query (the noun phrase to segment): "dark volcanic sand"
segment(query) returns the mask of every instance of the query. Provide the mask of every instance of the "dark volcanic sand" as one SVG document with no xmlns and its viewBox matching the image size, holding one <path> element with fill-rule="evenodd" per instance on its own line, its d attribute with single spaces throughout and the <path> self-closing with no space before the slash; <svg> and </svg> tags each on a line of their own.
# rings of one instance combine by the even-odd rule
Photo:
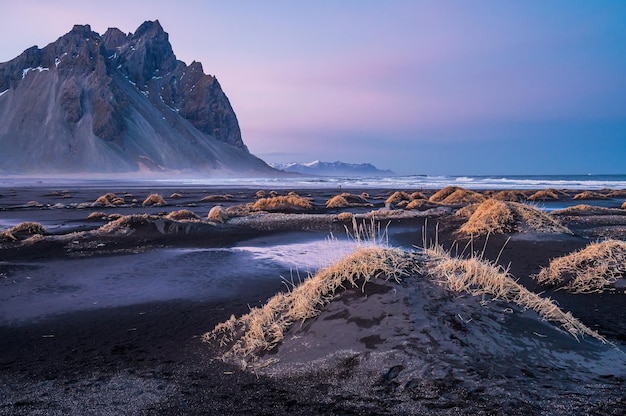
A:
<svg viewBox="0 0 626 416">
<path fill-rule="evenodd" d="M 617 374 L 598 374 L 577 380 L 576 376 L 552 371 L 543 374 L 535 367 L 506 362 L 484 367 L 476 365 L 476 372 L 463 381 L 457 373 L 439 374 L 421 381 L 418 388 L 399 387 L 394 381 L 409 370 L 391 367 L 380 373 L 380 385 L 372 392 L 350 393 L 335 391 L 334 382 L 356 370 L 354 357 L 344 357 L 336 362 L 330 380 L 323 376 L 276 378 L 238 369 L 215 358 L 217 352 L 199 337 L 233 314 L 239 316 L 285 288 L 280 278 L 271 279 L 268 272 L 273 266 L 277 277 L 289 271 L 284 267 L 251 263 L 241 266 L 252 270 L 244 278 L 234 274 L 226 290 L 218 296 L 153 299 L 121 306 L 69 308 L 74 311 L 48 316 L 42 311 L 15 323 L 0 315 L 0 414 L 14 415 L 117 414 L 215 414 L 219 415 L 242 414 L 508 414 L 626 414 L 624 359 L 615 353 Z M 115 188 L 70 187 L 63 197 L 64 187 L 0 188 L 0 231 L 25 220 L 40 222 L 56 235 L 95 228 L 105 223 L 85 221 L 90 212 L 122 213 L 160 213 L 189 208 L 205 219 L 208 210 L 217 203 L 227 206 L 253 201 L 256 189 L 223 190 L 198 187 L 147 188 L 130 186 Z M 83 245 L 75 252 L 68 252 L 66 243 L 4 249 L 0 250 L 0 290 L 12 285 L 12 276 L 25 276 L 24 268 L 33 262 L 66 261 L 68 275 L 81 276 L 75 259 L 82 256 L 132 265 L 135 252 L 157 252 L 165 248 L 202 249 L 233 246 L 251 240 L 261 247 L 265 237 L 307 240 L 344 232 L 342 223 L 303 217 L 299 219 L 272 220 L 271 224 L 217 229 L 200 235 L 137 235 L 122 241 L 106 241 L 102 247 Z M 484 256 L 494 260 L 500 253 L 500 264 L 511 265 L 510 272 L 531 290 L 542 291 L 624 351 L 626 344 L 626 310 L 624 289 L 599 295 L 572 295 L 536 286 L 529 276 L 548 264 L 550 259 L 586 246 L 607 220 L 599 218 L 582 221 L 574 218 L 566 220 L 575 227 L 576 236 L 515 235 L 504 247 L 506 237 L 490 237 Z M 389 239 L 392 246 L 410 247 L 422 244 L 423 217 L 390 220 Z M 435 237 L 435 224 L 439 224 L 439 241 L 448 248 L 458 239 L 452 234 L 461 223 L 460 219 L 439 213 L 428 216 L 427 238 Z M 105 192 L 132 193 L 139 202 L 134 206 L 78 209 L 67 205 L 93 201 Z M 338 193 L 328 189 L 297 191 L 301 195 L 312 196 L 318 215 L 343 211 L 323 209 L 325 200 Z M 375 207 L 350 209 L 358 214 L 383 207 L 390 190 L 367 190 Z M 169 203 L 167 207 L 141 207 L 141 200 L 154 191 L 162 194 Z M 347 293 L 338 302 L 361 303 L 363 294 L 376 298 L 376 285 L 366 293 Z M 204 196 L 229 194 L 233 197 L 227 202 L 199 202 Z M 626 225 L 626 217 L 611 219 L 611 232 L 619 234 Z M 362 341 L 364 351 L 374 351 L 381 341 L 374 336 Z M 26 298 L 23 305 L 12 301 L 19 310 L 31 308 Z M 342 319 L 328 320 L 341 331 Z M 174 191 L 183 194 L 179 199 L 168 198 Z M 256 269 L 267 278 L 252 278 Z M 474 246 L 481 251 L 484 241 L 479 239 Z M 28 206 L 28 201 L 36 201 L 44 207 Z M 468 388 L 469 380 L 485 380 Z M 493 367 L 495 373 L 479 373 Z M 58 203 L 67 207 L 47 208 Z"/>
</svg>

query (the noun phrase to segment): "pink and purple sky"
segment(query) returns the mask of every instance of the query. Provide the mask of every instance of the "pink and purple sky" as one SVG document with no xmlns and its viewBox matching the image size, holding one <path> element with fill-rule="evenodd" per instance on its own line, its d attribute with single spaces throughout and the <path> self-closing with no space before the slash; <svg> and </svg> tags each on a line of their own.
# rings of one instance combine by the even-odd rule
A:
<svg viewBox="0 0 626 416">
<path fill-rule="evenodd" d="M 112 0 L 104 2 L 33 0 L 3 4 L 0 19 L 0 62 L 10 60 L 32 45 L 43 47 L 69 31 L 74 24 L 88 24 L 101 35 L 110 26 L 132 33 L 143 21 L 158 19 L 169 34 L 175 55 L 184 62 L 201 61 L 205 71 L 217 77 L 235 109 L 245 141 L 251 152 L 269 162 L 312 161 L 368 162 L 404 174 L 549 174 L 626 173 L 626 1 L 520 1 L 497 0 L 457 1 L 382 0 L 308 1 L 124 1 Z"/>
</svg>

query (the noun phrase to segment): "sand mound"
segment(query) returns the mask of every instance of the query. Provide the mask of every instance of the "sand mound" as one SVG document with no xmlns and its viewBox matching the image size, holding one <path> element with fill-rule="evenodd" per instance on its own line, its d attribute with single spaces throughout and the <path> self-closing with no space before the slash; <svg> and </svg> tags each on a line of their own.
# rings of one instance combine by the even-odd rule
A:
<svg viewBox="0 0 626 416">
<path fill-rule="evenodd" d="M 484 196 L 476 192 L 462 189 L 457 189 L 441 201 L 442 204 L 453 205 L 465 204 L 472 203 L 477 203 L 485 201 Z"/>
<path fill-rule="evenodd" d="M 326 208 L 335 208 L 358 207 L 372 207 L 373 205 L 363 197 L 361 196 L 348 193 L 343 193 L 330 198 L 326 203 Z"/>
<path fill-rule="evenodd" d="M 577 293 L 583 293 L 602 292 L 606 287 L 614 284 L 617 280 L 626 276 L 626 242 L 615 240 L 609 240 L 601 242 L 593 243 L 583 249 L 562 257 L 557 258 L 552 260 L 547 268 L 542 269 L 539 274 L 534 276 L 540 283 L 546 283 L 554 285 L 561 285 L 566 290 Z"/>
<path fill-rule="evenodd" d="M 228 213 L 222 206 L 218 205 L 219 206 L 214 206 L 209 212 L 207 216 L 208 221 L 213 221 L 217 222 L 224 223 L 228 221 L 230 217 Z"/>
<path fill-rule="evenodd" d="M 584 191 L 575 195 L 574 195 L 573 199 L 578 200 L 604 200 L 609 199 L 608 197 L 602 194 L 597 192 L 588 191 Z"/>
<path fill-rule="evenodd" d="M 107 220 L 109 217 L 106 213 L 98 211 L 99 212 L 93 212 L 88 215 L 87 220 L 97 220 L 101 221 L 103 220 Z"/>
<path fill-rule="evenodd" d="M 7 241 L 13 241 L 20 240 L 31 237 L 37 235 L 47 235 L 48 233 L 46 229 L 40 224 L 35 222 L 23 222 L 3 232 L 0 232 L 0 242 Z"/>
<path fill-rule="evenodd" d="M 459 229 L 459 232 L 469 235 L 502 234 L 516 231 L 521 232 L 566 233 L 571 234 L 571 231 L 543 212 L 530 206 L 521 203 L 500 201 L 489 199 L 478 206 L 467 222 Z"/>
<path fill-rule="evenodd" d="M 113 193 L 107 193 L 99 197 L 98 197 L 92 205 L 95 206 L 99 206 L 104 207 L 124 205 L 125 201 L 123 197 L 119 197 Z"/>
<path fill-rule="evenodd" d="M 462 188 L 454 186 L 448 186 L 438 191 L 429 198 L 430 203 L 431 202 L 435 202 L 439 203 L 441 202 L 446 198 L 453 193 L 458 190 L 461 190 Z"/>
<path fill-rule="evenodd" d="M 545 190 L 540 190 L 536 192 L 527 198 L 530 201 L 537 201 L 554 200 L 558 200 L 559 198 L 559 191 L 558 191 L 554 189 L 550 188 Z"/>
<path fill-rule="evenodd" d="M 626 190 L 612 190 L 606 195 L 610 198 L 626 198 Z"/>
<path fill-rule="evenodd" d="M 252 206 L 252 211 L 299 211 L 313 208 L 310 200 L 306 199 L 294 194 L 291 194 L 286 196 L 278 196 L 266 198 L 262 198 L 256 201 Z"/>
<path fill-rule="evenodd" d="M 553 211 L 550 215 L 565 216 L 601 215 L 625 215 L 624 211 L 621 209 L 613 208 L 609 208 L 594 206 L 583 204 L 573 206 L 560 210 Z"/>
<path fill-rule="evenodd" d="M 198 215 L 191 211 L 190 210 L 182 209 L 183 210 L 174 211 L 167 214 L 166 218 L 169 219 L 177 221 L 198 221 L 202 219 L 198 216 Z"/>
<path fill-rule="evenodd" d="M 474 204 L 470 204 L 463 207 L 459 209 L 455 212 L 455 216 L 462 218 L 470 218 L 476 211 L 481 204 L 476 203 Z"/>
<path fill-rule="evenodd" d="M 502 201 L 521 202 L 527 199 L 526 194 L 520 191 L 508 190 L 503 190 L 492 194 L 489 198 Z"/>
<path fill-rule="evenodd" d="M 167 204 L 166 202 L 161 195 L 157 194 L 151 194 L 143 201 L 142 205 L 145 206 L 155 206 L 159 207 L 162 206 L 166 206 Z"/>
<path fill-rule="evenodd" d="M 225 202 L 229 201 L 234 198 L 234 196 L 229 194 L 224 194 L 226 195 L 209 195 L 202 198 L 200 202 Z"/>
<path fill-rule="evenodd" d="M 336 290 L 341 287 L 358 287 L 370 280 L 378 278 L 390 279 L 406 275 L 414 268 L 410 254 L 399 250 L 383 249 L 377 247 L 361 248 L 361 249 L 338 262 L 318 272 L 287 293 L 280 293 L 273 297 L 262 308 L 254 308 L 247 314 L 239 318 L 232 317 L 227 321 L 216 326 L 214 330 L 204 335 L 203 339 L 208 342 L 216 340 L 222 346 L 229 347 L 223 358 L 242 358 L 253 357 L 264 351 L 270 350 L 283 340 L 285 331 L 293 324 L 318 315 L 321 306 L 330 302 Z"/>
<path fill-rule="evenodd" d="M 437 204 L 429 202 L 427 199 L 414 199 L 411 201 L 403 207 L 403 209 L 408 210 L 424 210 L 437 207 L 439 205 Z"/>
<path fill-rule="evenodd" d="M 211 332 L 204 334 L 203 339 L 207 342 L 216 342 L 226 351 L 221 358 L 245 363 L 276 347 L 285 340 L 285 335 L 294 323 L 299 322 L 304 325 L 305 321 L 319 315 L 322 309 L 334 300 L 339 289 L 358 288 L 364 290 L 367 285 L 378 280 L 413 285 L 409 280 L 426 277 L 455 293 L 467 293 L 484 300 L 502 300 L 536 312 L 544 319 L 558 324 L 574 337 L 589 336 L 605 341 L 603 337 L 581 323 L 570 314 L 564 312 L 553 302 L 529 291 L 518 283 L 503 269 L 477 257 L 468 259 L 454 258 L 438 247 L 419 253 L 374 246 L 363 247 L 339 261 L 317 272 L 287 293 L 280 293 L 273 297 L 261 308 L 254 308 L 247 314 L 239 318 L 233 316 L 227 321 L 216 326 Z M 380 324 L 386 315 L 383 310 L 383 317 L 372 321 Z M 372 337 L 371 342 L 382 342 L 379 336 L 377 341 Z M 364 323 L 369 328 L 370 324 Z"/>
<path fill-rule="evenodd" d="M 123 216 L 102 226 L 98 229 L 98 233 L 107 234 L 122 232 L 124 233 L 148 224 L 150 224 L 159 218 L 158 216 L 143 214 L 132 214 L 134 215 Z"/>
</svg>

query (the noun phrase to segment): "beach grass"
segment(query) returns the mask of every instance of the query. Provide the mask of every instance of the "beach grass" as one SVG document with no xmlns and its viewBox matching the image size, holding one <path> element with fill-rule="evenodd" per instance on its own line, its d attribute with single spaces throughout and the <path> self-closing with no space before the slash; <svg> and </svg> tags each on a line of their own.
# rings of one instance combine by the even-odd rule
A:
<svg viewBox="0 0 626 416">
<path fill-rule="evenodd" d="M 606 286 L 613 284 L 619 279 L 626 277 L 626 242 L 611 239 L 605 241 L 592 243 L 582 249 L 564 256 L 552 259 L 548 267 L 542 269 L 538 274 L 533 276 L 540 283 L 555 285 L 565 283 L 562 287 L 566 290 L 576 293 L 585 293 L 602 292 Z"/>
<path fill-rule="evenodd" d="M 245 366 L 259 357 L 263 352 L 271 350 L 281 343 L 290 327 L 297 322 L 301 322 L 319 315 L 324 305 L 328 304 L 339 289 L 362 288 L 370 281 L 381 279 L 399 282 L 415 278 L 427 278 L 454 293 L 467 293 L 473 296 L 481 297 L 483 301 L 500 300 L 514 303 L 522 307 L 536 311 L 542 318 L 558 324 L 574 337 L 590 336 L 606 342 L 602 336 L 584 325 L 569 313 L 562 310 L 552 300 L 533 293 L 515 281 L 506 269 L 475 254 L 468 258 L 454 257 L 437 244 L 421 251 L 413 251 L 391 248 L 381 242 L 381 227 L 373 221 L 359 225 L 354 221 L 351 237 L 358 243 L 358 249 L 349 255 L 309 276 L 299 284 L 294 284 L 287 293 L 281 292 L 270 298 L 264 306 L 251 309 L 249 313 L 238 318 L 234 316 L 203 335 L 203 341 L 217 344 L 225 351 L 222 356 L 223 360 L 240 362 Z"/>
<path fill-rule="evenodd" d="M 557 220 L 537 209 L 529 205 L 516 202 L 489 199 L 474 208 L 463 208 L 459 216 L 467 215 L 473 210 L 467 222 L 460 227 L 459 232 L 468 235 L 476 235 L 499 234 L 509 233 L 515 231 L 526 231 L 548 233 L 564 233 L 571 234 L 570 230 L 560 224 Z"/>
<path fill-rule="evenodd" d="M 167 204 L 167 203 L 161 195 L 154 193 L 156 194 L 151 194 L 142 202 L 142 206 L 155 206 L 159 207 L 168 205 Z"/>
</svg>

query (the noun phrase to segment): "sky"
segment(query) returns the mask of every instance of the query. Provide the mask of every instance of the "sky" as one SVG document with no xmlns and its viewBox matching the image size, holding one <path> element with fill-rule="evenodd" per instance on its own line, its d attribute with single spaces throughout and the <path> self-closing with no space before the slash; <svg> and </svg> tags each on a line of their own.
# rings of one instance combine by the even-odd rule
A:
<svg viewBox="0 0 626 416">
<path fill-rule="evenodd" d="M 202 63 L 205 72 L 216 76 L 236 112 L 244 140 L 250 151 L 269 163 L 324 161 L 367 163 L 402 174 L 463 175 L 527 174 L 626 174 L 626 1 L 585 1 L 573 0 L 529 1 L 496 0 L 454 1 L 389 0 L 229 1 L 110 1 L 103 2 L 30 0 L 3 3 L 0 19 L 0 62 L 8 61 L 32 45 L 43 47 L 69 31 L 74 24 L 88 24 L 101 35 L 111 26 L 133 33 L 143 21 L 158 19 L 167 33 L 177 58 L 189 64 L 194 60 Z"/>
</svg>

